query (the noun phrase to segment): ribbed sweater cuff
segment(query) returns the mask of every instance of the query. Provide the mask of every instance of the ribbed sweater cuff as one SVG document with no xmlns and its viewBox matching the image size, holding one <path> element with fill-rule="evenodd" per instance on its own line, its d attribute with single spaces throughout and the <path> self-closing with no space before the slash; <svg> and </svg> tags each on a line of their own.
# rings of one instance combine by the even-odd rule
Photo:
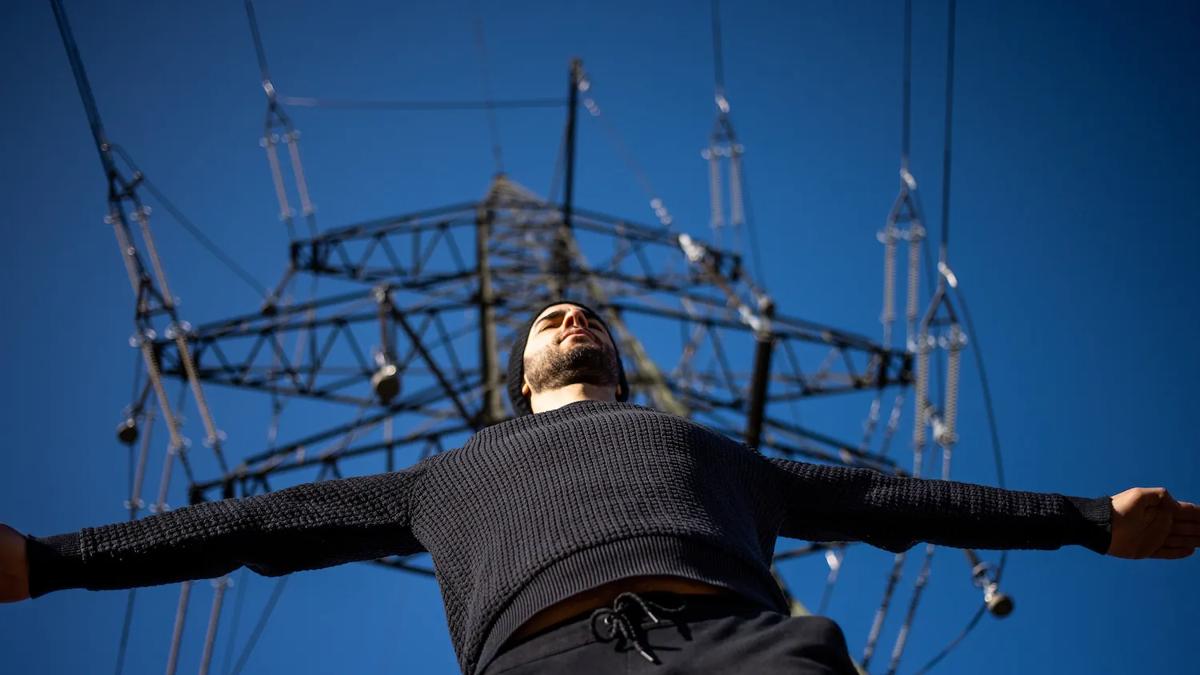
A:
<svg viewBox="0 0 1200 675">
<path fill-rule="evenodd" d="M 49 592 L 63 589 L 84 587 L 85 579 L 81 543 L 79 533 L 68 533 L 42 538 L 26 535 L 30 596 L 36 598 Z"/>
<path fill-rule="evenodd" d="M 1109 550 L 1111 542 L 1112 504 L 1111 498 L 1107 496 L 1093 499 L 1067 496 L 1067 500 L 1077 512 L 1079 518 L 1083 520 L 1085 524 L 1080 530 L 1080 537 L 1068 543 L 1078 544 L 1103 555 Z"/>
</svg>

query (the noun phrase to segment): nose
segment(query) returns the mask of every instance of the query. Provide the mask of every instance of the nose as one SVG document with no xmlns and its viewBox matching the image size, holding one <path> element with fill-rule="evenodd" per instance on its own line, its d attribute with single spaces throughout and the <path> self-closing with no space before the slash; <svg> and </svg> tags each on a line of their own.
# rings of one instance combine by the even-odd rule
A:
<svg viewBox="0 0 1200 675">
<path fill-rule="evenodd" d="M 586 315 L 582 309 L 577 307 L 572 307 L 567 309 L 566 313 L 563 320 L 564 327 L 569 326 L 573 326 L 581 328 L 588 329 L 589 325 Z"/>
</svg>

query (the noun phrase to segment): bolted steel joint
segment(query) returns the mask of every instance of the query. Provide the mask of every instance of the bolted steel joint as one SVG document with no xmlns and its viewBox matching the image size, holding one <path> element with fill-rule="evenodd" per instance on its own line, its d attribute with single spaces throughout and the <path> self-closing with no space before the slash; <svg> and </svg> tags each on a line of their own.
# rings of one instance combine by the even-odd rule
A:
<svg viewBox="0 0 1200 675">
<path fill-rule="evenodd" d="M 130 336 L 128 343 L 131 348 L 139 348 L 148 342 L 152 343 L 156 339 L 157 335 L 155 331 L 151 328 L 147 328 L 140 332 L 136 332 Z"/>
</svg>

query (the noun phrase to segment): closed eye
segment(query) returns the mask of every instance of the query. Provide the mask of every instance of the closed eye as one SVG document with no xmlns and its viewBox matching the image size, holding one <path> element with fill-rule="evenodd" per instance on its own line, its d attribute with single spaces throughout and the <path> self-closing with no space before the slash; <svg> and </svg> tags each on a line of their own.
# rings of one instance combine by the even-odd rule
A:
<svg viewBox="0 0 1200 675">
<path fill-rule="evenodd" d="M 561 310 L 550 313 L 538 321 L 539 326 L 538 333 L 559 324 L 565 315 L 565 311 Z M 604 325 L 595 314 L 589 312 L 585 315 L 589 323 L 589 328 L 594 326 L 602 332 L 607 333 Z"/>
</svg>

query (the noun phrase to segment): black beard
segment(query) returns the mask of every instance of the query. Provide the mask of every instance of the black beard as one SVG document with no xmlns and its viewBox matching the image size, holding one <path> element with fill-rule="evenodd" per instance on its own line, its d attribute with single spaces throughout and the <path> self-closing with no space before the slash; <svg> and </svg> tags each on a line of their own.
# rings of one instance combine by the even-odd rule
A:
<svg viewBox="0 0 1200 675">
<path fill-rule="evenodd" d="M 567 385 L 580 383 L 601 386 L 617 386 L 617 365 L 615 355 L 604 347 L 589 341 L 580 343 L 564 349 L 560 343 L 548 346 L 540 352 L 525 359 L 525 375 L 533 391 L 543 391 L 560 388 Z"/>
</svg>

